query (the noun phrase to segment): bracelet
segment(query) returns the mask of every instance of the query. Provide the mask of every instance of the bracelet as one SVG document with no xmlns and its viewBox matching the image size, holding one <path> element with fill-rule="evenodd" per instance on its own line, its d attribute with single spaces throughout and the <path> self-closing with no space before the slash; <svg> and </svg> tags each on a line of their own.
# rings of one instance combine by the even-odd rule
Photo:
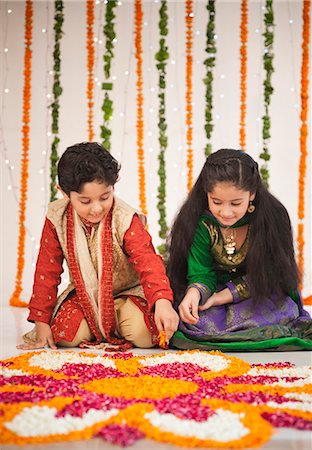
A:
<svg viewBox="0 0 312 450">
<path fill-rule="evenodd" d="M 233 297 L 233 302 L 234 304 L 239 302 L 240 301 L 240 297 L 238 292 L 234 283 L 230 281 L 226 283 L 227 288 L 229 289 Z"/>
<path fill-rule="evenodd" d="M 197 282 L 188 286 L 186 292 L 191 288 L 195 288 L 200 294 L 200 300 L 199 304 L 204 304 L 209 297 L 211 296 L 211 292 L 209 288 L 205 285 L 201 283 Z"/>
</svg>

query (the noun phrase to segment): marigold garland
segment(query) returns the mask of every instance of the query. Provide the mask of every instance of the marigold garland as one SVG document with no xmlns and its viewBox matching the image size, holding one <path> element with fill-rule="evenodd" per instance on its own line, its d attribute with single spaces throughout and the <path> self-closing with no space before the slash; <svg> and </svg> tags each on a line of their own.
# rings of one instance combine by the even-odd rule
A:
<svg viewBox="0 0 312 450">
<path fill-rule="evenodd" d="M 262 128 L 263 148 L 260 157 L 264 162 L 260 168 L 260 172 L 264 183 L 266 187 L 269 187 L 269 175 L 267 163 L 270 159 L 270 155 L 268 145 L 269 145 L 271 122 L 269 113 L 269 109 L 271 96 L 274 90 L 271 83 L 272 73 L 274 72 L 273 63 L 273 59 L 274 55 L 273 51 L 274 33 L 274 19 L 273 0 L 266 0 L 266 10 L 264 16 L 264 24 L 265 30 L 263 34 L 264 38 L 264 47 L 263 64 L 266 75 L 265 79 L 263 83 L 264 89 L 264 101 L 265 113 L 262 118 L 263 124 Z"/>
<path fill-rule="evenodd" d="M 205 155 L 206 157 L 210 155 L 212 151 L 211 137 L 214 125 L 213 122 L 213 70 L 215 66 L 216 43 L 215 36 L 215 0 L 209 0 L 206 7 L 209 13 L 209 20 L 207 25 L 206 36 L 206 49 L 207 57 L 204 62 L 204 64 L 206 67 L 206 76 L 203 81 L 206 86 L 206 90 L 205 97 L 206 101 L 205 114 L 205 129 L 207 141 L 205 148 Z"/>
<path fill-rule="evenodd" d="M 240 39 L 241 43 L 240 50 L 240 120 L 239 141 L 241 150 L 245 151 L 246 147 L 246 117 L 247 81 L 247 52 L 248 30 L 247 26 L 248 24 L 248 0 L 241 0 L 241 12 L 240 35 Z"/>
<path fill-rule="evenodd" d="M 0 421 L 0 443 L 19 445 L 92 439 L 96 437 L 127 447 L 140 439 L 152 439 L 185 447 L 226 448 L 244 448 L 259 447 L 269 440 L 275 427 L 286 427 L 301 430 L 311 430 L 311 367 L 296 367 L 289 363 L 249 364 L 236 357 L 228 356 L 218 351 L 205 352 L 194 350 L 143 356 L 125 353 L 97 355 L 93 353 L 66 351 L 50 351 L 32 352 L 0 361 L 1 384 Z"/>
<path fill-rule="evenodd" d="M 26 227 L 25 229 L 27 195 L 29 171 L 28 172 L 29 160 L 30 126 L 31 92 L 32 62 L 32 51 L 31 47 L 32 43 L 33 13 L 33 4 L 32 0 L 26 0 L 25 7 L 25 20 L 24 43 L 25 47 L 24 60 L 24 84 L 23 91 L 22 144 L 21 175 L 21 180 L 19 209 L 19 228 L 18 249 L 17 270 L 15 282 L 15 290 L 10 299 L 10 305 L 24 307 L 28 304 L 20 299 L 20 295 L 22 291 L 22 279 L 25 262 L 25 245 Z"/>
<path fill-rule="evenodd" d="M 166 37 L 168 33 L 168 25 L 167 2 L 166 0 L 162 0 L 159 10 L 159 32 L 161 37 L 159 43 L 159 49 L 155 56 L 156 62 L 156 66 L 158 70 L 158 96 L 159 100 L 158 117 L 158 122 L 159 134 L 158 138 L 160 147 L 158 158 L 159 164 L 158 173 L 160 181 L 158 188 L 158 200 L 157 207 L 159 214 L 159 218 L 158 222 L 160 226 L 159 237 L 166 240 L 168 228 L 166 217 L 166 173 L 165 154 L 168 144 L 166 113 L 166 102 L 165 98 L 166 88 L 166 67 L 169 56 L 168 48 L 166 44 Z M 159 252 L 165 259 L 167 251 L 166 244 L 163 242 L 158 248 Z"/>
<path fill-rule="evenodd" d="M 136 99 L 137 105 L 137 122 L 136 126 L 137 136 L 137 152 L 138 164 L 139 186 L 139 198 L 140 208 L 143 213 L 147 215 L 147 206 L 145 188 L 146 190 L 146 181 L 144 163 L 144 131 L 143 108 L 144 99 L 143 94 L 143 75 L 142 71 L 143 61 L 142 35 L 143 21 L 143 15 L 142 0 L 135 0 L 135 55 L 137 64 L 136 66 L 137 80 L 136 84 L 137 90 L 137 95 Z"/>
<path fill-rule="evenodd" d="M 105 149 L 109 151 L 111 150 L 111 145 L 110 138 L 112 133 L 109 124 L 113 115 L 113 103 L 108 93 L 113 90 L 113 83 L 108 81 L 110 77 L 111 63 L 114 56 L 113 50 L 114 48 L 114 40 L 116 36 L 114 25 L 115 14 L 114 9 L 117 5 L 117 0 L 107 0 L 106 4 L 105 19 L 105 24 L 103 28 L 103 32 L 105 37 L 105 52 L 103 56 L 104 64 L 104 73 L 106 81 L 102 84 L 102 88 L 105 92 L 102 106 L 102 110 L 104 114 L 103 119 L 104 123 L 101 127 L 101 132 L 102 144 Z"/>
<path fill-rule="evenodd" d="M 304 298 L 304 304 L 307 305 L 312 305 L 312 295 L 309 296 Z"/>
<path fill-rule="evenodd" d="M 93 111 L 94 103 L 94 63 L 95 59 L 94 52 L 94 32 L 93 28 L 94 22 L 94 0 L 86 0 L 86 14 L 87 28 L 86 32 L 87 36 L 87 58 L 88 80 L 87 84 L 88 114 L 88 137 L 89 141 L 93 141 L 94 135 Z"/>
<path fill-rule="evenodd" d="M 61 68 L 61 55 L 60 42 L 63 35 L 62 28 L 64 17 L 63 11 L 64 7 L 62 0 L 56 0 L 54 3 L 55 12 L 54 17 L 54 21 L 55 41 L 53 55 L 54 62 L 53 67 L 54 80 L 53 85 L 53 91 L 54 99 L 51 105 L 52 113 L 52 133 L 54 136 L 51 148 L 50 160 L 51 164 L 50 169 L 50 176 L 51 180 L 50 185 L 50 201 L 56 200 L 57 196 L 57 189 L 56 185 L 57 173 L 58 151 L 57 151 L 60 140 L 58 136 L 59 132 L 59 110 L 60 106 L 59 99 L 62 93 L 62 87 L 60 82 Z"/>
<path fill-rule="evenodd" d="M 185 14 L 186 36 L 186 127 L 187 157 L 187 187 L 189 192 L 192 188 L 193 182 L 193 150 L 192 146 L 193 142 L 193 117 L 192 96 L 193 94 L 192 87 L 193 56 L 192 58 L 193 40 L 193 19 L 194 15 L 193 10 L 193 0 L 186 0 L 185 5 Z"/>
<path fill-rule="evenodd" d="M 298 245 L 298 265 L 301 276 L 300 289 L 303 285 L 304 267 L 304 229 L 305 207 L 305 190 L 308 148 L 307 150 L 308 126 L 309 88 L 309 70 L 310 60 L 309 56 L 310 34 L 310 20 L 311 0 L 304 0 L 302 16 L 303 20 L 302 41 L 302 53 L 301 76 L 301 110 L 300 117 L 301 121 L 300 134 L 300 150 L 299 173 L 298 212 L 298 220 L 299 218 L 297 239 Z M 311 297 L 310 295 L 310 301 L 304 303 L 312 304 Z"/>
</svg>

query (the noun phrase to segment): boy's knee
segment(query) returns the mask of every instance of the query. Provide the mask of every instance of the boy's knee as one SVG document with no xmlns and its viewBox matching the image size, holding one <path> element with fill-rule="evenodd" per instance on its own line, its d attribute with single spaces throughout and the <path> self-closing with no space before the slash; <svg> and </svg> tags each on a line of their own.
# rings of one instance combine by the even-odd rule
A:
<svg viewBox="0 0 312 450">
<path fill-rule="evenodd" d="M 144 316 L 142 312 L 137 307 L 129 298 L 125 300 L 119 301 L 117 308 L 117 312 L 116 316 L 118 324 L 118 330 L 120 335 L 132 343 L 135 347 L 144 348 L 150 348 L 154 346 L 152 339 L 151 334 L 145 323 Z"/>
<path fill-rule="evenodd" d="M 81 322 L 76 334 L 73 340 L 71 341 L 65 341 L 65 340 L 58 342 L 57 346 L 58 345 L 64 347 L 76 347 L 83 341 L 91 341 L 93 336 L 85 318 Z"/>
<path fill-rule="evenodd" d="M 132 330 L 128 340 L 133 343 L 136 347 L 141 348 L 150 348 L 154 346 L 152 342 L 151 335 L 144 321 L 140 324 L 135 324 Z"/>
</svg>

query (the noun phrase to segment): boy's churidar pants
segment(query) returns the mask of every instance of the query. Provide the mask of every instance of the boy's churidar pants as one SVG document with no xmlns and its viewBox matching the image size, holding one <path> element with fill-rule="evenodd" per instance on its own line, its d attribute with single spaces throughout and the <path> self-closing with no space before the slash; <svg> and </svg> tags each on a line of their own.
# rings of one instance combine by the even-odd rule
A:
<svg viewBox="0 0 312 450">
<path fill-rule="evenodd" d="M 76 300 L 76 294 L 72 294 L 61 306 L 57 314 L 53 320 L 51 326 L 54 342 L 60 346 L 67 347 L 77 347 L 83 341 L 91 341 L 93 336 L 88 325 L 81 308 Z M 145 348 L 149 348 L 153 347 L 151 335 L 145 323 L 143 314 L 130 298 L 118 298 L 114 300 L 115 310 L 115 317 L 118 335 L 133 343 L 134 347 Z"/>
</svg>

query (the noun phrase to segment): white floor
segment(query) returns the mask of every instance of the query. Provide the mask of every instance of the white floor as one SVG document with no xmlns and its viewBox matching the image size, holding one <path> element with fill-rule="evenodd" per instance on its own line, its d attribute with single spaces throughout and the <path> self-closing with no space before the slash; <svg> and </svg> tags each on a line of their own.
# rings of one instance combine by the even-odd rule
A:
<svg viewBox="0 0 312 450">
<path fill-rule="evenodd" d="M 21 335 L 31 329 L 33 325 L 26 322 L 27 310 L 23 308 L 1 307 L 0 312 L 0 359 L 4 359 L 21 354 L 23 352 L 16 349 L 16 344 L 22 343 Z M 278 429 L 269 443 L 262 447 L 263 450 L 312 450 L 312 432 L 297 431 L 290 429 Z M 300 366 L 312 364 L 312 352 L 300 351 L 301 352 L 239 353 L 232 354 L 250 363 L 260 363 L 288 361 Z M 121 447 L 108 444 L 101 439 L 92 439 L 94 440 L 74 442 L 50 444 L 26 445 L 22 447 L 25 450 L 31 449 L 42 450 L 95 450 L 99 449 L 104 450 L 120 449 Z M 178 448 L 171 445 L 159 444 L 153 441 L 140 441 L 130 448 L 134 450 L 173 450 Z M 146 354 L 160 352 L 157 350 L 135 350 L 134 353 L 141 354 Z M 1 450 L 22 448 L 10 445 L 2 445 Z"/>
</svg>

